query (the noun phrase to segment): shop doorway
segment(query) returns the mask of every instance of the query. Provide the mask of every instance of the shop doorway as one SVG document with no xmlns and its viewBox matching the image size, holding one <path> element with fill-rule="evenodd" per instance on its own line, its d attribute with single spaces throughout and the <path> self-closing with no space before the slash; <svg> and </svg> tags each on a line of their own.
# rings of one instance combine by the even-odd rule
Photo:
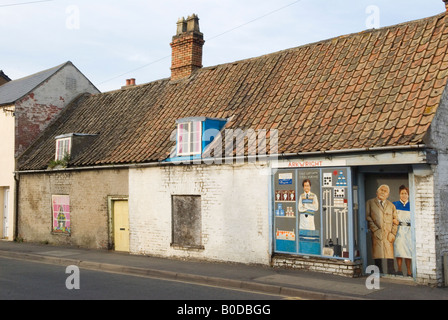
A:
<svg viewBox="0 0 448 320">
<path fill-rule="evenodd" d="M 377 266 L 381 274 L 408 277 L 412 277 L 415 271 L 414 228 L 413 223 L 414 219 L 413 215 L 412 194 L 410 191 L 409 179 L 408 174 L 401 174 L 397 173 L 393 174 L 370 173 L 364 175 L 364 203 L 360 203 L 360 207 L 364 207 L 360 211 L 360 219 L 365 220 L 365 244 L 364 261 L 367 266 L 372 265 Z"/>
</svg>

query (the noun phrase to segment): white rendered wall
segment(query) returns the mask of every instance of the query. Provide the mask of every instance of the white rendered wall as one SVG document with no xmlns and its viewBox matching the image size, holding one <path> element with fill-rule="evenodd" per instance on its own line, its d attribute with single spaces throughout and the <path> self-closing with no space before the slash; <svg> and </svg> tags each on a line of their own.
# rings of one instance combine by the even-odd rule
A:
<svg viewBox="0 0 448 320">
<path fill-rule="evenodd" d="M 269 176 L 262 174 L 258 168 L 250 164 L 242 165 L 213 165 L 171 166 L 137 169 L 131 169 L 129 173 L 129 192 L 130 238 L 131 253 L 157 255 L 155 256 L 190 258 L 196 259 L 245 263 L 270 264 L 269 235 Z M 186 249 L 172 247 L 171 220 L 171 195 L 201 195 L 202 231 L 202 244 L 205 249 Z"/>
</svg>

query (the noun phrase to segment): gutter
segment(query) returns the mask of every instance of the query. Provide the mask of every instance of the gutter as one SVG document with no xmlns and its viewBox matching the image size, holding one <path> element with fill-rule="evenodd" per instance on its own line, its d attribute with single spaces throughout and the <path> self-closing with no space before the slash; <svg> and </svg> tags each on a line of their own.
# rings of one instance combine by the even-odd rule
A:
<svg viewBox="0 0 448 320">
<path fill-rule="evenodd" d="M 211 158 L 191 159 L 188 164 L 202 164 L 208 161 L 220 161 L 224 164 L 231 159 L 233 164 L 234 160 L 258 160 L 266 158 L 267 161 L 271 158 L 276 159 L 290 157 L 301 157 L 323 155 L 336 155 L 369 152 L 394 151 L 421 150 L 426 148 L 426 144 L 415 144 L 417 145 L 396 146 L 365 148 L 347 149 L 323 151 L 291 153 L 285 153 L 270 155 L 269 154 L 263 155 L 236 156 L 232 157 Z M 122 165 L 118 164 L 94 166 L 78 167 L 48 170 L 48 169 L 35 170 L 15 171 L 14 174 L 19 174 L 42 173 L 52 173 L 72 171 L 109 169 L 130 169 L 161 166 L 168 165 L 177 165 L 182 164 L 186 161 L 181 161 L 177 162 L 173 161 L 159 161 L 155 162 L 131 164 L 124 164 Z"/>
</svg>

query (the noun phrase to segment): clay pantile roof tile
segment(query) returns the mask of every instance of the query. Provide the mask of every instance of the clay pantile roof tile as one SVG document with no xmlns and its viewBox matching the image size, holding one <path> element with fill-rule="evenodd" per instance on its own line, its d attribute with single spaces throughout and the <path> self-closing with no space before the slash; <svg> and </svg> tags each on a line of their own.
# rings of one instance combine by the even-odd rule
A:
<svg viewBox="0 0 448 320">
<path fill-rule="evenodd" d="M 19 159 L 19 170 L 45 169 L 54 155 L 54 137 L 69 133 L 84 133 L 97 134 L 96 138 L 71 162 L 70 166 L 84 166 L 165 161 L 176 145 L 174 133 L 177 119 L 197 116 L 229 119 L 224 129 L 267 130 L 266 150 L 270 150 L 269 141 L 272 129 L 278 129 L 278 152 L 287 154 L 392 146 L 403 146 L 423 143 L 423 139 L 438 109 L 448 78 L 448 14 L 443 14 L 376 30 L 370 30 L 323 41 L 254 58 L 197 70 L 188 78 L 176 81 L 165 79 L 125 89 L 94 95 L 85 95 L 72 102 L 57 119 Z M 235 154 L 236 148 L 222 143 L 223 150 Z"/>
</svg>

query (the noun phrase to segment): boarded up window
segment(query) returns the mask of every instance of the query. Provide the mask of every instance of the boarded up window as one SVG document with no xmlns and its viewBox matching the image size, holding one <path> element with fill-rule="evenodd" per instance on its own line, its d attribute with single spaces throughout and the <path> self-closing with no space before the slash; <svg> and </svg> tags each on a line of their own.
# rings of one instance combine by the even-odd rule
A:
<svg viewBox="0 0 448 320">
<path fill-rule="evenodd" d="M 201 247 L 201 196 L 185 195 L 172 195 L 172 244 L 176 246 L 199 248 Z"/>
<path fill-rule="evenodd" d="M 66 89 L 68 90 L 75 91 L 77 88 L 77 83 L 76 79 L 69 77 L 67 77 L 66 80 Z"/>
</svg>

